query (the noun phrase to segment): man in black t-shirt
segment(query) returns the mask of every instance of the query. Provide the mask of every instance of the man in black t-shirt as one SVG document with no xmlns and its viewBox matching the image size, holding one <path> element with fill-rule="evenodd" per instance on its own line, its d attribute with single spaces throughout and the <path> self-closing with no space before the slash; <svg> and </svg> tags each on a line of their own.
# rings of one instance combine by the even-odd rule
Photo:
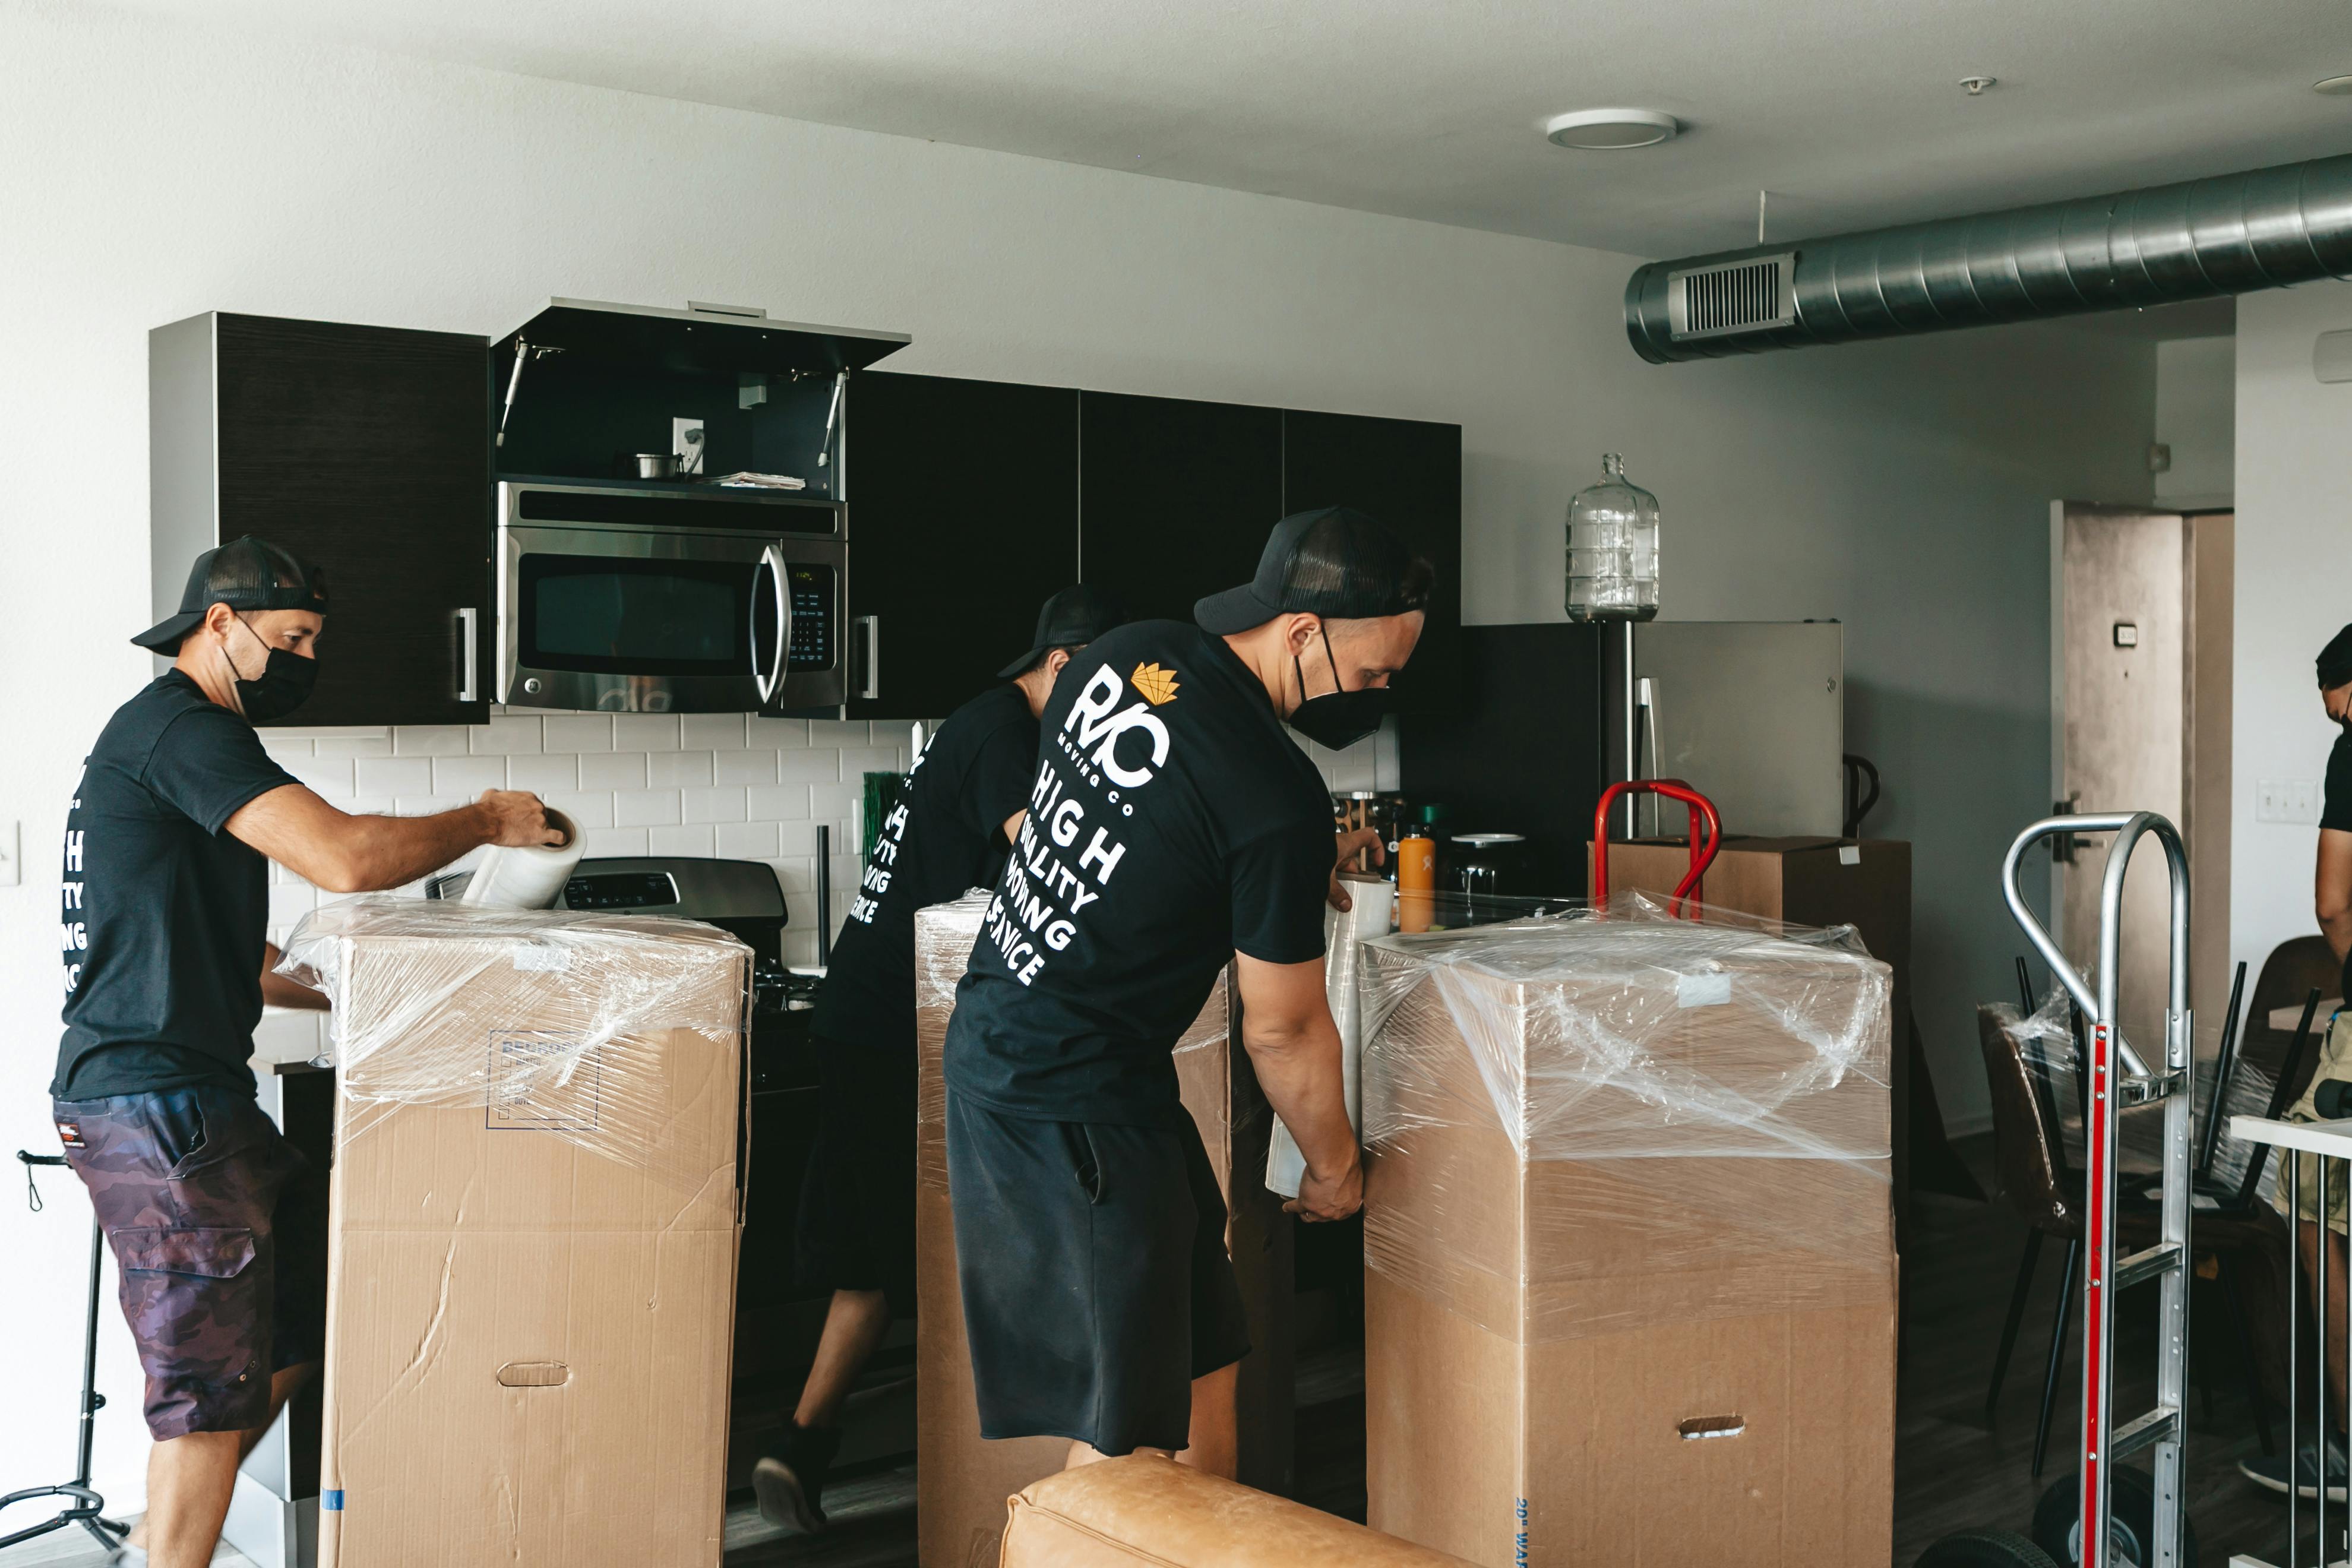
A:
<svg viewBox="0 0 2352 1568">
<path fill-rule="evenodd" d="M 320 1357 L 324 1318 L 324 1173 L 310 1168 L 258 1109 L 249 1058 L 263 1004 L 323 1008 L 322 996 L 271 972 L 279 954 L 267 942 L 268 859 L 334 892 L 385 889 L 412 881 L 483 844 L 534 845 L 556 840 L 535 796 L 494 790 L 475 805 L 416 819 L 345 816 L 294 780 L 264 752 L 253 724 L 290 712 L 310 691 L 327 604 L 324 576 L 278 547 L 248 536 L 198 556 L 176 614 L 131 640 L 176 662 L 114 713 L 91 749 L 67 820 L 60 894 L 65 1027 L 51 1095 L 65 1157 L 86 1184 L 120 1268 L 121 1302 L 146 1375 L 145 1413 L 152 1437 L 147 1513 L 132 1542 L 155 1568 L 209 1563 L 240 1460 Z"/>
<path fill-rule="evenodd" d="M 1310 1221 L 1343 1219 L 1361 1206 L 1360 1156 L 1344 1105 L 1339 1040 L 1324 995 L 1323 904 L 1339 902 L 1337 861 L 1374 840 L 1369 833 L 1335 840 L 1326 784 L 1284 728 L 1339 748 L 1377 728 L 1388 682 L 1419 638 L 1432 574 L 1389 529 L 1359 512 L 1330 509 L 1287 518 L 1275 528 L 1252 584 L 1198 602 L 1194 624 L 1143 621 L 1104 637 L 1073 662 L 1043 715 L 1044 742 L 1013 847 L 960 989 L 945 1047 L 947 1145 L 961 1290 L 983 1436 L 1070 1437 L 1072 1464 L 1149 1447 L 1230 1477 L 1234 1465 L 1234 1366 L 1250 1347 L 1224 1237 L 1226 1211 L 1195 1124 L 1181 1104 L 1171 1051 L 1226 963 L 1235 963 L 1244 1040 L 1266 1098 L 1301 1146 L 1307 1170 L 1293 1210 Z"/>
<path fill-rule="evenodd" d="M 1125 618 L 1107 594 L 1081 584 L 1058 592 L 1042 606 L 1031 648 L 998 672 L 999 682 L 940 724 L 907 776 L 898 802 L 875 830 L 872 858 L 832 952 L 813 1022 L 822 1074 L 819 1130 L 801 1194 L 798 1280 L 835 1292 L 814 1361 L 792 1423 L 776 1450 L 755 1465 L 753 1479 L 762 1512 L 772 1522 L 809 1533 L 823 1528 L 822 1488 L 838 1441 L 837 1415 L 856 1377 L 898 1314 L 911 1310 L 914 1283 L 917 1085 L 915 911 L 994 882 L 1027 802 L 1038 746 L 1038 719 L 1070 658 Z"/>
<path fill-rule="evenodd" d="M 2347 626 L 2331 639 L 2317 658 L 2317 679 L 2325 711 L 2339 731 L 2326 768 L 2323 809 L 2319 825 L 2315 881 L 2315 914 L 2340 963 L 2352 953 L 2352 626 Z"/>
</svg>

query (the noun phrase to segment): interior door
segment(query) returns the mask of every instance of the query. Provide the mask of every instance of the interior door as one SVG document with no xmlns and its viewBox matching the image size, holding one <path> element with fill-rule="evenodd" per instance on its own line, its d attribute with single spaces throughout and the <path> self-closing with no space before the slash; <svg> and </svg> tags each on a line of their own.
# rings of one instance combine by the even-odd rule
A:
<svg viewBox="0 0 2352 1568">
<path fill-rule="evenodd" d="M 2227 942 L 2229 687 L 2231 517 L 2065 503 L 2061 510 L 2059 799 L 2085 813 L 2157 811 L 2179 826 L 2190 856 L 2193 1008 L 2212 1015 L 2204 1033 L 2218 1027 Z M 2119 963 L 2121 1015 L 2126 1036 L 2146 1058 L 2161 1047 L 2168 972 L 2168 882 L 2161 853 L 2150 843 L 2136 854 L 2125 885 Z M 2096 984 L 2101 894 L 2111 837 L 2086 835 L 2061 852 L 2055 868 L 2060 945 L 2084 975 Z"/>
</svg>

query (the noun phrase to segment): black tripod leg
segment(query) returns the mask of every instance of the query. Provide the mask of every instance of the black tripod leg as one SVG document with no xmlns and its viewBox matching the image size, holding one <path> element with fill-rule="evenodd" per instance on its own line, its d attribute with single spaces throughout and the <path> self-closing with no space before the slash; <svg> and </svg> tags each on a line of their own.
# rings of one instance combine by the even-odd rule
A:
<svg viewBox="0 0 2352 1568">
<path fill-rule="evenodd" d="M 2038 1228 L 2029 1229 L 1992 1370 L 1986 1397 L 1985 1414 L 1989 1425 L 1993 1420 L 2001 1387 L 2012 1356 L 2027 1303 L 2044 1233 Z"/>
<path fill-rule="evenodd" d="M 2062 1275 L 2061 1290 L 2053 1322 L 2032 1468 L 2032 1478 L 2038 1481 L 2042 1471 L 2057 1388 L 2066 1352 L 2071 1310 L 2082 1265 L 2083 1239 L 2078 1237 L 2070 1241 Z"/>
</svg>

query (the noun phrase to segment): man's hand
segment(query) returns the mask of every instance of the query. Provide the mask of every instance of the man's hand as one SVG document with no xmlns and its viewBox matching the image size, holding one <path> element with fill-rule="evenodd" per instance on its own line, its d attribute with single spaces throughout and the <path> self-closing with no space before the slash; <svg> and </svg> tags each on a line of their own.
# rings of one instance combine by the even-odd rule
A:
<svg viewBox="0 0 2352 1568">
<path fill-rule="evenodd" d="M 543 803 L 533 794 L 516 791 L 494 790 L 484 792 L 477 804 L 488 818 L 489 843 L 500 847 L 560 847 L 567 843 L 567 836 L 549 821 Z"/>
<path fill-rule="evenodd" d="M 1355 868 L 1353 863 L 1360 852 L 1370 850 L 1371 866 L 1382 866 L 1385 860 L 1384 844 L 1378 830 L 1367 827 L 1335 835 L 1336 849 L 1334 867 L 1327 893 L 1327 900 L 1332 909 L 1344 912 L 1352 909 L 1352 900 L 1339 878 L 1340 871 Z"/>
<path fill-rule="evenodd" d="M 1352 1151 L 1342 1171 L 1327 1177 L 1310 1166 L 1302 1177 L 1299 1196 L 1284 1204 L 1284 1212 L 1295 1214 L 1307 1222 L 1330 1222 L 1347 1219 L 1363 1207 L 1363 1178 L 1360 1160 Z"/>
</svg>

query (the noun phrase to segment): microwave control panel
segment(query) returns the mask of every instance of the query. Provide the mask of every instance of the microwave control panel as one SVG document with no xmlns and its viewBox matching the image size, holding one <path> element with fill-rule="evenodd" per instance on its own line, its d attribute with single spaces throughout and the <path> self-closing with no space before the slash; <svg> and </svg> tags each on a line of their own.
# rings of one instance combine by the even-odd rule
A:
<svg viewBox="0 0 2352 1568">
<path fill-rule="evenodd" d="M 786 663 L 789 670 L 824 670 L 833 668 L 836 656 L 836 597 L 837 570 L 830 565 L 796 563 L 790 566 L 791 632 Z"/>
</svg>

